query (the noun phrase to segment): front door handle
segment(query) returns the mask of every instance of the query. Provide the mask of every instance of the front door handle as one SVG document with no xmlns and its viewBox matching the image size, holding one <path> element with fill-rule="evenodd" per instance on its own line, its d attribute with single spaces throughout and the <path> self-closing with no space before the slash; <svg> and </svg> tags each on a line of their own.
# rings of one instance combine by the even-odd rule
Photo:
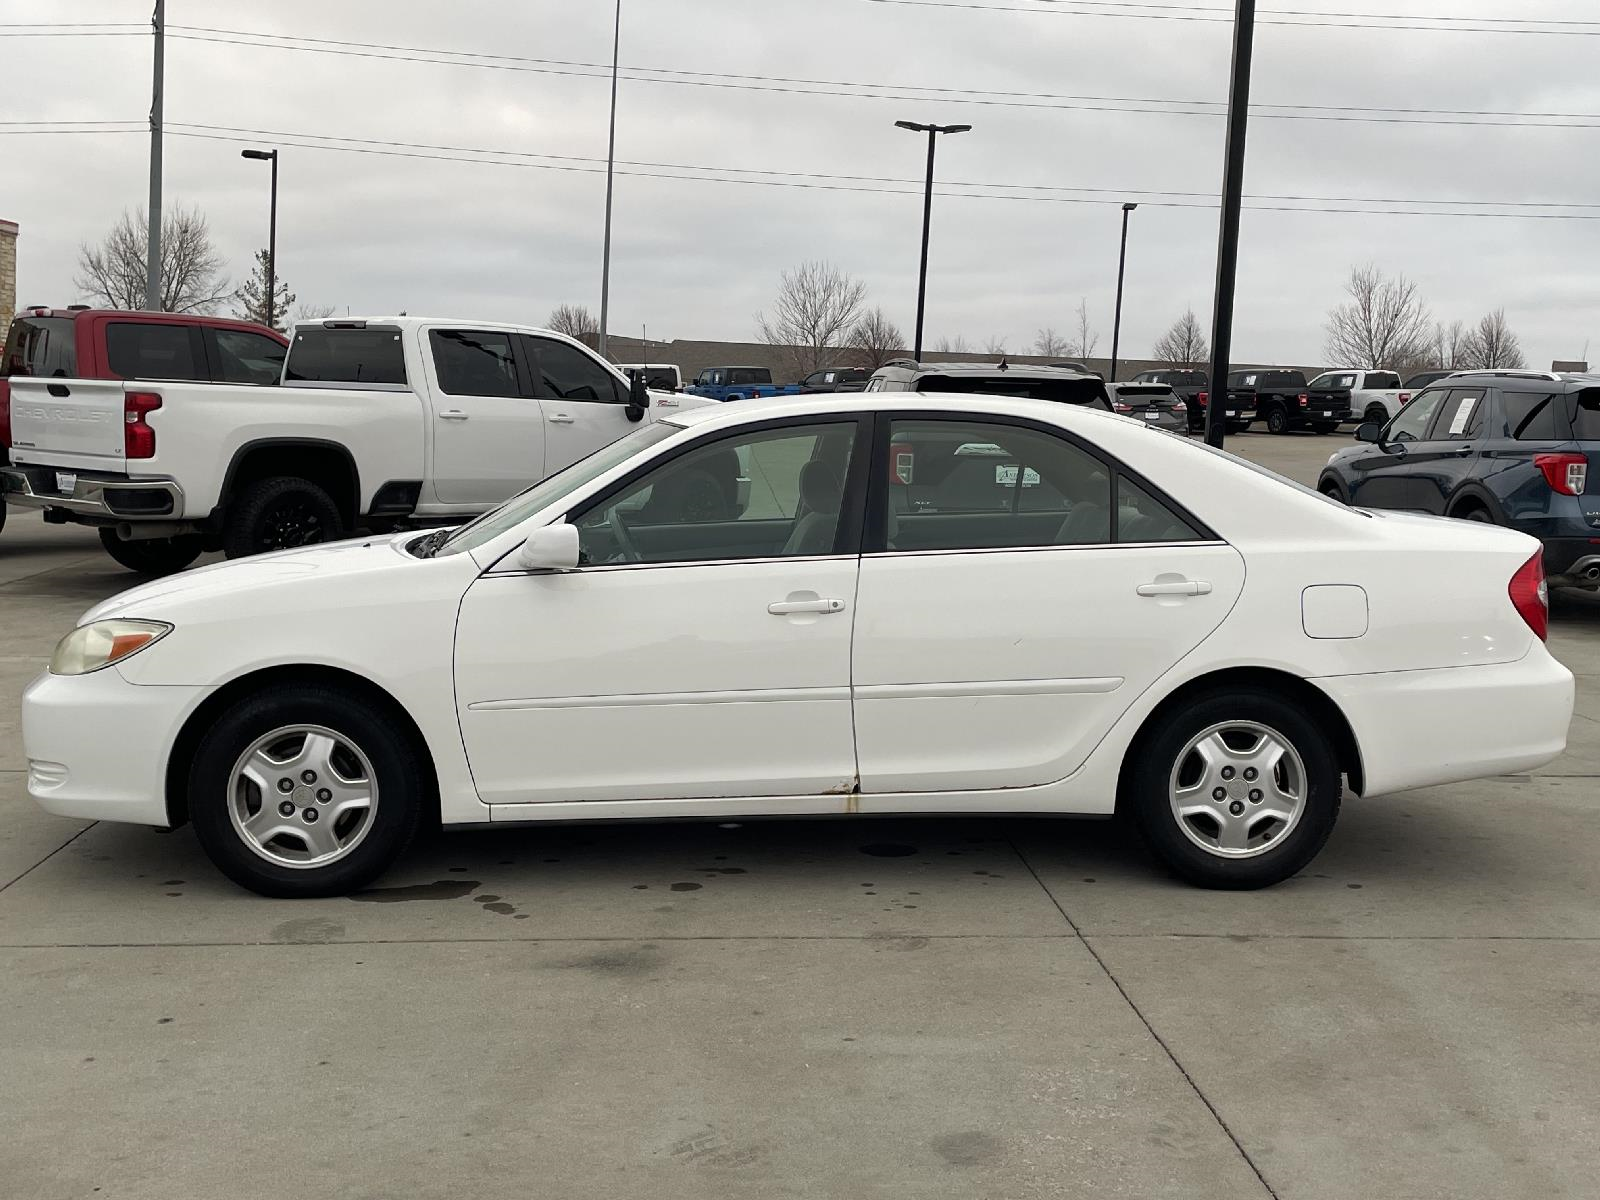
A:
<svg viewBox="0 0 1600 1200">
<path fill-rule="evenodd" d="M 1464 445 L 1454 449 L 1454 454 L 1459 457 L 1465 457 L 1469 456 L 1473 453 L 1473 449 L 1471 445 Z"/>
<path fill-rule="evenodd" d="M 1201 581 L 1180 580 L 1175 581 L 1147 583 L 1137 587 L 1137 594 L 1143 597 L 1174 596 L 1196 596 L 1209 594 L 1213 591 L 1211 582 Z"/>
<path fill-rule="evenodd" d="M 554 413 L 549 415 L 548 419 L 551 423 L 570 424 L 575 422 L 575 418 L 569 414 L 563 413 Z"/>
<path fill-rule="evenodd" d="M 818 598 L 805 600 L 790 600 L 769 604 L 767 612 L 774 615 L 808 614 L 834 614 L 844 611 L 846 605 L 843 599 Z"/>
<path fill-rule="evenodd" d="M 468 414 L 462 410 L 456 409 L 446 410 L 439 413 L 440 418 L 444 420 L 457 421 L 464 421 L 468 419 Z"/>
</svg>

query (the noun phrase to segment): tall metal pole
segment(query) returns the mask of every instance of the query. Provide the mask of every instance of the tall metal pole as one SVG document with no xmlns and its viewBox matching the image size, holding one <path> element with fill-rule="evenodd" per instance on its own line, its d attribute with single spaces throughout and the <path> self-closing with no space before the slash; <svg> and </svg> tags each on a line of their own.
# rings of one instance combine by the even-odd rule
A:
<svg viewBox="0 0 1600 1200">
<path fill-rule="evenodd" d="M 931 210 L 934 176 L 936 142 L 938 130 L 931 127 L 928 131 L 928 147 L 925 192 L 924 218 L 922 235 L 913 359 L 921 361 L 923 342 L 926 286 L 931 222 Z"/>
<path fill-rule="evenodd" d="M 1226 425 L 1227 377 L 1229 373 L 1248 114 L 1256 0 L 1236 0 L 1235 35 L 1231 78 L 1213 326 L 1213 354 L 1210 397 L 1207 408 L 1206 443 L 1216 447 L 1223 446 Z"/>
<path fill-rule="evenodd" d="M 609 308 L 609 275 L 611 251 L 613 188 L 620 39 L 621 0 L 616 0 L 607 169 L 601 303 L 598 338 L 598 350 L 602 356 L 606 355 Z"/>
<path fill-rule="evenodd" d="M 1124 203 L 1122 213 L 1122 233 L 1115 307 L 1111 371 L 1111 382 L 1117 382 L 1119 358 L 1120 336 L 1127 244 L 1130 213 L 1138 207 L 1136 203 Z"/>
<path fill-rule="evenodd" d="M 275 328 L 276 235 L 277 213 L 279 151 L 275 149 L 271 156 L 271 191 L 267 272 L 267 293 L 265 310 L 267 328 Z"/>
<path fill-rule="evenodd" d="M 147 261 L 145 299 L 145 310 L 158 312 L 162 307 L 161 286 L 162 160 L 165 0 L 155 0 L 152 22 L 154 38 L 152 103 L 149 118 L 151 139 L 149 165 L 149 194 L 147 208 Z"/>
</svg>

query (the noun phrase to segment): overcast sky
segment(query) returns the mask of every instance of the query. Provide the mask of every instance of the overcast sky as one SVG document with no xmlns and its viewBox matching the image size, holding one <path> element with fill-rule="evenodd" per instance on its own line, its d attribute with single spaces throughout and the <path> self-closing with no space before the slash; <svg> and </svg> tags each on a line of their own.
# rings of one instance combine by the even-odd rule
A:
<svg viewBox="0 0 1600 1200">
<path fill-rule="evenodd" d="M 1003 337 L 1020 352 L 1044 325 L 1065 332 L 1083 296 L 1109 353 L 1122 195 L 1020 192 L 993 184 L 1215 193 L 1221 184 L 1222 117 L 974 103 L 979 97 L 933 99 L 929 88 L 1182 101 L 1226 98 L 1231 24 L 1083 15 L 1044 0 L 969 0 L 1030 11 L 823 0 L 623 0 L 623 66 L 797 80 L 921 88 L 930 99 L 821 95 L 624 80 L 620 90 L 616 157 L 632 162 L 911 181 L 786 180 L 889 190 L 886 194 L 618 175 L 610 327 L 617 334 L 748 340 L 785 267 L 821 257 L 860 277 L 909 338 L 914 314 L 924 144 L 895 119 L 972 123 L 974 132 L 941 141 L 939 178 L 1000 194 L 1095 198 L 1109 203 L 939 197 L 935 203 L 927 336 Z M 173 38 L 167 47 L 167 121 L 273 131 L 278 137 L 166 138 L 166 197 L 202 209 L 236 277 L 267 238 L 267 167 L 237 157 L 244 145 L 283 145 L 278 270 L 301 300 L 371 313 L 410 312 L 541 323 L 556 303 L 598 304 L 609 78 L 349 56 Z M 1255 211 L 1244 214 L 1235 347 L 1237 360 L 1321 362 L 1324 319 L 1353 263 L 1369 261 L 1416 278 L 1437 317 L 1470 319 L 1503 305 L 1534 366 L 1600 349 L 1600 221 Z M 1247 193 L 1394 200 L 1596 204 L 1587 208 L 1495 210 L 1600 215 L 1600 129 L 1400 124 L 1256 118 L 1251 122 Z M 1599 37 L 1263 26 L 1257 32 L 1254 98 L 1262 104 L 1600 114 Z M 168 0 L 169 24 L 579 63 L 610 62 L 612 5 L 604 0 L 318 0 Z M 145 198 L 148 138 L 130 133 L 0 137 L 0 216 L 21 222 L 19 302 L 68 303 L 77 248 Z M 150 37 L 0 38 L 7 111 L 0 120 L 144 120 L 150 95 Z M 1140 355 L 1191 304 L 1209 331 L 1218 213 L 1141 199 L 1130 243 L 1123 354 Z M 506 167 L 298 147 L 308 134 L 600 160 Z M 1585 0 L 1402 0 L 1402 13 L 1596 20 L 1600 12 Z M 0 21 L 146 21 L 150 0 L 0 1 Z M 1378 0 L 1278 0 L 1277 10 L 1387 12 Z M 1227 0 L 1205 0 L 1175 13 L 1210 17 Z"/>
</svg>

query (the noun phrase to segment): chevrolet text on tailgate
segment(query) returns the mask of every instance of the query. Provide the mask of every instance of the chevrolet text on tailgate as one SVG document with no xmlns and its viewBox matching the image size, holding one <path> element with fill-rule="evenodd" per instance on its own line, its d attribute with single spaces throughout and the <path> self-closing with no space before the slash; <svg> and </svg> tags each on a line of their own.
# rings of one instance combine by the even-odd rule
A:
<svg viewBox="0 0 1600 1200">
<path fill-rule="evenodd" d="M 11 380 L 11 463 L 0 468 L 7 501 L 44 511 L 46 521 L 96 526 L 107 551 L 122 565 L 151 575 L 180 570 L 206 550 L 223 550 L 230 558 L 333 541 L 359 530 L 390 530 L 404 523 L 452 524 L 480 513 L 663 413 L 710 402 L 646 389 L 581 344 L 554 332 L 508 325 L 400 317 L 300 323 L 295 329 L 280 371 L 258 369 L 248 383 L 197 382 L 188 355 L 208 353 L 186 329 L 164 344 L 152 344 L 116 378 L 26 377 Z M 702 508 L 730 511 L 740 498 L 737 463 L 700 483 Z"/>
</svg>

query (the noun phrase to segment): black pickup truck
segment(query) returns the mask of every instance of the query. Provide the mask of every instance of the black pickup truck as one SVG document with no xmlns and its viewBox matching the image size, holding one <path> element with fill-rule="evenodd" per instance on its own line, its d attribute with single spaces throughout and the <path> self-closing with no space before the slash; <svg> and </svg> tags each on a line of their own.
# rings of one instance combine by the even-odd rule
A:
<svg viewBox="0 0 1600 1200">
<path fill-rule="evenodd" d="M 1306 377 L 1301 371 L 1267 369 L 1236 371 L 1228 375 L 1227 408 L 1229 431 L 1243 430 L 1253 420 L 1263 420 L 1271 433 L 1285 433 L 1298 426 L 1310 423 L 1306 415 L 1309 402 Z"/>
<path fill-rule="evenodd" d="M 1187 409 L 1188 425 L 1191 431 L 1201 430 L 1204 426 L 1209 387 L 1209 380 L 1205 371 L 1196 369 L 1154 369 L 1141 372 L 1133 378 L 1132 383 L 1149 384 L 1164 384 L 1172 388 L 1174 393 Z"/>
</svg>

